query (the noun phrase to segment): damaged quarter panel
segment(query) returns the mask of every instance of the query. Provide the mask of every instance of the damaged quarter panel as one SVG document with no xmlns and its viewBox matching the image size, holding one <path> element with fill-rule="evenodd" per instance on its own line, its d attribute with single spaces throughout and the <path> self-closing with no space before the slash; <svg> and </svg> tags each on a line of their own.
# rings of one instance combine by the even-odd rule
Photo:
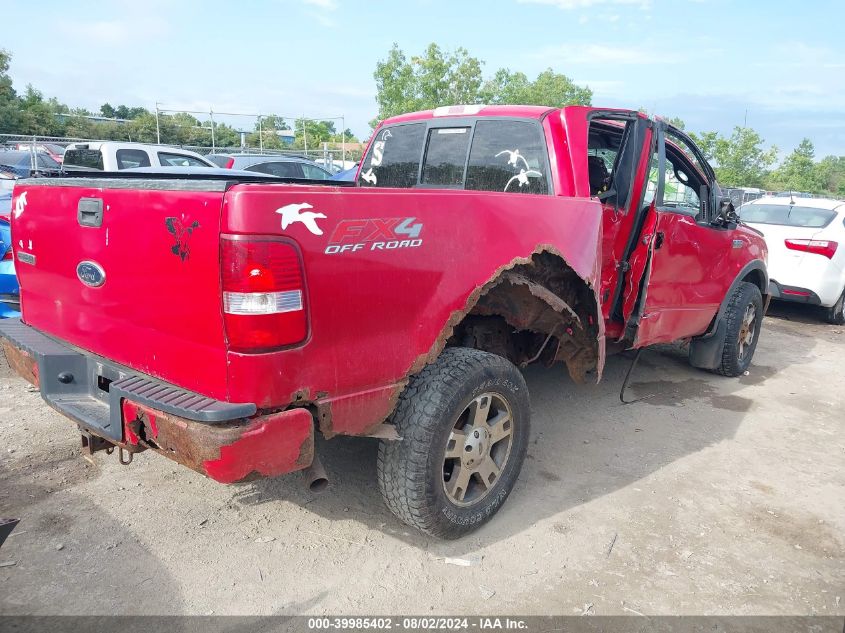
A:
<svg viewBox="0 0 845 633">
<path fill-rule="evenodd" d="M 255 402 L 262 408 L 291 402 L 293 393 L 317 405 L 321 428 L 325 434 L 365 434 L 389 415 L 407 376 L 435 359 L 458 320 L 480 299 L 483 289 L 507 269 L 531 263 L 533 253 L 556 253 L 592 288 L 598 275 L 602 207 L 596 201 L 543 195 L 464 191 L 310 187 L 243 184 L 228 190 L 223 232 L 284 235 L 297 242 L 303 254 L 311 337 L 301 347 L 259 355 L 229 353 L 229 400 Z M 294 205 L 315 216 L 316 228 L 299 221 L 282 230 L 276 210 Z M 603 349 L 603 323 L 596 322 L 595 350 Z"/>
</svg>

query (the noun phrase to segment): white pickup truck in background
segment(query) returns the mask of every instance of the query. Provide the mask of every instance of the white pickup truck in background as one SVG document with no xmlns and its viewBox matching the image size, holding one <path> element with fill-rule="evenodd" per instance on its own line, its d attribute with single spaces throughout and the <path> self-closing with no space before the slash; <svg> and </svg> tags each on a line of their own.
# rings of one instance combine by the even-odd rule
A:
<svg viewBox="0 0 845 633">
<path fill-rule="evenodd" d="M 169 146 L 126 142 L 108 142 L 92 142 L 72 143 L 66 147 L 63 165 L 66 170 L 82 170 L 113 171 L 143 167 L 217 167 L 198 153 Z"/>
</svg>

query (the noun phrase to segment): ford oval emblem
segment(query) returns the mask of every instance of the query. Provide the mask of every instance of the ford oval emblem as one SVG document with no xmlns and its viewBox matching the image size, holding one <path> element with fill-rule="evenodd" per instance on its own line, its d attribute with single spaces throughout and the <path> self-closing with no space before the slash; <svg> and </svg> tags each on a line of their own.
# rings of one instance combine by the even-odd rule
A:
<svg viewBox="0 0 845 633">
<path fill-rule="evenodd" d="M 76 269 L 79 280 L 84 284 L 90 287 L 100 287 L 105 283 L 106 275 L 102 267 L 97 263 L 90 261 L 83 261 L 78 264 Z"/>
</svg>

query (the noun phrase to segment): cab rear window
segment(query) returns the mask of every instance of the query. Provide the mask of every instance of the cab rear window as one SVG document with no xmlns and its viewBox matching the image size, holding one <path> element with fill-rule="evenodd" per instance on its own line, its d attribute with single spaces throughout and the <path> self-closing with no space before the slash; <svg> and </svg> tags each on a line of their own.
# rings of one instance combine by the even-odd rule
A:
<svg viewBox="0 0 845 633">
<path fill-rule="evenodd" d="M 420 186 L 521 193 L 545 194 L 549 193 L 547 152 L 541 127 L 538 122 L 503 119 L 485 119 L 476 121 L 474 125 L 436 126 L 427 127 L 425 123 L 405 124 L 382 129 L 372 144 L 360 172 L 359 185 L 364 186 L 410 188 Z"/>
<path fill-rule="evenodd" d="M 760 204 L 750 204 L 742 206 L 739 214 L 742 221 L 750 223 L 812 228 L 824 228 L 836 217 L 837 211 L 833 210 L 809 207 L 782 205 Z"/>
<path fill-rule="evenodd" d="M 465 189 L 541 194 L 548 194 L 546 151 L 541 128 L 537 123 L 523 121 L 501 120 L 482 120 L 477 123 L 470 153 Z"/>
<path fill-rule="evenodd" d="M 361 169 L 359 182 L 361 186 L 389 187 L 406 188 L 414 187 L 417 183 L 420 159 L 425 138 L 426 124 L 420 123 L 390 127 L 380 130 L 372 145 Z"/>
<path fill-rule="evenodd" d="M 80 167 L 88 169 L 104 170 L 102 153 L 98 150 L 86 148 L 75 148 L 66 150 L 64 155 L 63 164 L 65 168 L 72 167 Z"/>
</svg>

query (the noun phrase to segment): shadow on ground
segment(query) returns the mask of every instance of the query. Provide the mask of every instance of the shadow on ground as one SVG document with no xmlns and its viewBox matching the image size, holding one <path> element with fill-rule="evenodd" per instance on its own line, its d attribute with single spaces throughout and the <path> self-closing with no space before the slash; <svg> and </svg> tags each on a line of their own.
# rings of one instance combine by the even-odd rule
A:
<svg viewBox="0 0 845 633">
<path fill-rule="evenodd" d="M 87 615 L 93 613 L 119 613 L 125 615 L 140 615 L 150 613 L 149 605 L 155 605 L 154 613 L 179 613 L 182 601 L 180 589 L 154 552 L 149 551 L 130 528 L 131 514 L 125 524 L 108 515 L 92 499 L 71 490 L 76 486 L 99 477 L 98 469 L 80 457 L 78 451 L 55 448 L 39 462 L 15 455 L 0 461 L 0 516 L 20 518 L 20 523 L 0 549 L 0 559 L 7 565 L 0 569 L 0 612 L 6 616 L 31 614 L 35 612 L 69 615 Z M 62 502 L 56 510 L 55 495 L 61 495 Z M 30 623 L 37 630 L 36 621 Z"/>
<path fill-rule="evenodd" d="M 456 555 L 478 544 L 505 539 L 549 517 L 629 485 L 682 458 L 733 436 L 745 416 L 755 404 L 743 391 L 772 379 L 785 364 L 809 362 L 814 341 L 783 357 L 780 346 L 766 342 L 778 334 L 764 330 L 760 351 L 748 374 L 733 380 L 689 367 L 685 348 L 667 345 L 644 351 L 630 387 L 632 395 L 643 400 L 630 405 L 621 404 L 617 395 L 632 358 L 628 354 L 609 358 L 601 384 L 575 385 L 562 368 L 529 367 L 525 373 L 532 399 L 532 440 L 518 484 L 503 510 L 476 534 L 446 545 L 410 530 L 394 518 L 382 503 L 375 475 L 377 443 L 371 439 L 340 437 L 317 445 L 332 481 L 328 491 L 316 497 L 305 490 L 299 476 L 260 481 L 239 487 L 236 500 L 243 504 L 262 504 L 284 499 L 306 505 L 309 510 L 329 519 L 355 519 L 372 529 L 393 535 L 418 548 L 434 547 L 443 555 Z"/>
</svg>

